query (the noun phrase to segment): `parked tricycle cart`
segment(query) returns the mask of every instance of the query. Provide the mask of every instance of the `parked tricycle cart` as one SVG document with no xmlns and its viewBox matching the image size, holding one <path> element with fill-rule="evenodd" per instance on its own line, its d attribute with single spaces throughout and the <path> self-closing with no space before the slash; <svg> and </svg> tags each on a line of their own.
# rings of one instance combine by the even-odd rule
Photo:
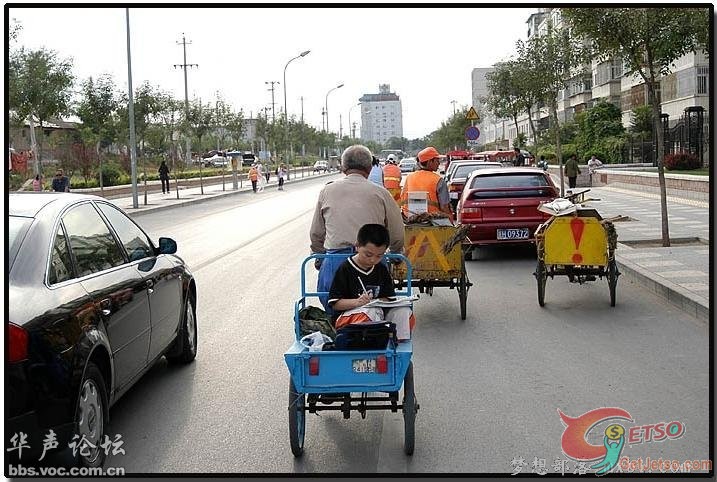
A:
<svg viewBox="0 0 717 482">
<path fill-rule="evenodd" d="M 547 277 L 553 278 L 557 275 L 567 275 L 570 281 L 582 283 L 604 277 L 607 279 L 610 295 L 610 305 L 615 307 L 616 297 L 616 289 L 619 273 L 615 257 L 617 242 L 617 234 L 612 222 L 603 219 L 595 209 L 578 207 L 574 213 L 562 216 L 554 216 L 538 227 L 535 234 L 538 260 L 536 270 L 533 274 L 537 279 L 538 301 L 540 306 L 544 306 Z"/>
<path fill-rule="evenodd" d="M 384 349 L 312 351 L 301 343 L 301 330 L 300 311 L 307 306 L 307 298 L 316 298 L 329 293 L 306 291 L 306 263 L 316 258 L 340 257 L 345 258 L 350 255 L 338 254 L 314 254 L 304 259 L 301 269 L 301 297 L 295 304 L 294 322 L 295 340 L 284 355 L 289 372 L 289 436 L 292 453 L 297 457 L 303 454 L 306 429 L 306 413 L 316 413 L 322 411 L 341 411 L 345 419 L 350 418 L 351 411 L 360 413 L 363 419 L 370 410 L 389 410 L 394 413 L 402 411 L 404 423 L 404 451 L 408 456 L 413 454 L 415 443 L 415 417 L 419 407 L 415 396 L 412 357 L 412 343 L 410 339 L 399 343 L 391 339 Z M 387 255 L 386 258 L 397 258 L 405 262 L 410 276 L 412 264 L 402 255 Z M 408 296 L 412 293 L 410 281 L 405 290 L 395 294 Z M 403 398 L 399 400 L 400 387 L 403 387 Z"/>
<path fill-rule="evenodd" d="M 464 248 L 462 242 L 458 241 L 448 250 L 444 249 L 454 237 L 460 228 L 453 226 L 439 226 L 415 224 L 406 224 L 405 229 L 405 252 L 413 268 L 412 273 L 403 265 L 394 265 L 392 274 L 398 288 L 411 285 L 419 288 L 420 292 L 432 295 L 434 287 L 447 287 L 451 289 L 456 289 L 459 297 L 461 319 L 466 320 L 468 290 L 472 285 L 466 273 Z"/>
</svg>

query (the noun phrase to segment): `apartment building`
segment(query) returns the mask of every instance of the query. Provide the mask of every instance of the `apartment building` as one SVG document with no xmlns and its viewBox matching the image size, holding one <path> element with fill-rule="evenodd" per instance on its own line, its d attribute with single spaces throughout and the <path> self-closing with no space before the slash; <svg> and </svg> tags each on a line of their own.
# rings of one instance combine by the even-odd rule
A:
<svg viewBox="0 0 717 482">
<path fill-rule="evenodd" d="M 403 137 L 402 116 L 402 105 L 399 96 L 395 93 L 391 92 L 389 84 L 380 84 L 378 94 L 365 94 L 358 100 L 361 104 L 361 121 L 360 136 L 362 140 L 368 140 L 383 144 L 392 137 Z"/>
<path fill-rule="evenodd" d="M 628 76 L 624 75 L 625 68 L 621 59 L 613 59 L 603 62 L 594 61 L 575 70 L 575 75 L 569 80 L 567 88 L 559 92 L 557 113 L 560 122 L 570 121 L 578 113 L 601 101 L 613 103 L 622 110 L 622 124 L 628 129 L 632 120 L 632 111 L 635 107 L 648 104 L 647 87 L 638 75 Z M 687 107 L 701 106 L 708 116 L 709 104 L 709 60 L 703 52 L 686 54 L 675 62 L 671 73 L 661 79 L 659 93 L 662 113 L 667 114 L 670 127 L 676 125 Z M 482 137 L 485 143 L 506 139 L 511 146 L 517 135 L 523 132 L 529 139 L 531 135 L 527 113 L 519 117 L 517 130 L 512 119 L 497 119 L 487 116 L 483 121 Z M 562 21 L 559 8 L 541 8 L 526 21 L 528 26 L 526 39 L 546 33 L 549 21 L 560 28 Z M 547 128 L 549 123 L 547 107 L 534 111 L 533 120 L 537 129 Z M 474 98 L 483 87 L 473 82 L 473 92 Z"/>
</svg>

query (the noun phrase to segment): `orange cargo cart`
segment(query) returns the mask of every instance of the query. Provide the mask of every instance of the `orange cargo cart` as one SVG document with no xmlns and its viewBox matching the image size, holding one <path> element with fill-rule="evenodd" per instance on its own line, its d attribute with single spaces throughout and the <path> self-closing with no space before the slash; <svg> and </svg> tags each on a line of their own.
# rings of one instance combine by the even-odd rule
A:
<svg viewBox="0 0 717 482">
<path fill-rule="evenodd" d="M 419 288 L 419 292 L 432 295 L 434 287 L 446 287 L 457 290 L 459 298 L 461 319 L 466 320 L 468 290 L 472 285 L 467 276 L 465 264 L 465 255 L 463 245 L 460 241 L 459 227 L 415 224 L 406 224 L 405 229 L 405 254 L 413 267 L 411 285 Z M 392 274 L 397 288 L 401 289 L 409 283 L 406 277 L 406 268 L 404 264 L 394 265 Z"/>
</svg>

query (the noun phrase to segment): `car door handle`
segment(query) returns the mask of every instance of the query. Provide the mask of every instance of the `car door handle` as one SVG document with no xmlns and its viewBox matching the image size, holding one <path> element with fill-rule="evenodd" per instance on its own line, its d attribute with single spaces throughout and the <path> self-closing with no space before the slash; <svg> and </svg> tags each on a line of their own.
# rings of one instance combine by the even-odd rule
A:
<svg viewBox="0 0 717 482">
<path fill-rule="evenodd" d="M 149 294 L 152 294 L 154 291 L 153 287 L 154 285 L 154 281 L 152 280 L 147 280 L 146 283 L 147 289 Z"/>
<path fill-rule="evenodd" d="M 108 316 L 112 314 L 111 305 L 112 307 L 111 300 L 108 298 L 101 300 L 100 304 L 101 312 L 104 316 Z"/>
</svg>

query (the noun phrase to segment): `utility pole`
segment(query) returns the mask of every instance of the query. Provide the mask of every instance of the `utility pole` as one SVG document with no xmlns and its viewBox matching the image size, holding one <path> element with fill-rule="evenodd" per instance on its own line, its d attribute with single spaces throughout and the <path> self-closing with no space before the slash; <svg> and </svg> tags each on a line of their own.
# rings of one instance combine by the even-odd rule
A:
<svg viewBox="0 0 717 482">
<path fill-rule="evenodd" d="M 455 106 L 457 102 L 456 100 L 453 100 L 449 102 L 453 105 L 453 116 L 454 114 L 455 116 L 456 110 Z"/>
<path fill-rule="evenodd" d="M 352 126 L 352 138 L 354 139 L 356 138 L 355 134 L 356 128 L 356 122 L 353 122 Z"/>
<path fill-rule="evenodd" d="M 129 119 L 129 126 L 130 144 L 129 149 L 130 153 L 131 167 L 132 198 L 133 208 L 138 208 L 137 176 L 136 167 L 136 153 L 135 148 L 136 142 L 134 116 L 134 110 L 131 60 L 130 37 L 129 8 L 126 8 L 127 40 L 128 75 L 128 89 L 129 103 L 128 107 Z M 33 130 L 31 128 L 31 134 L 34 134 Z"/>
<path fill-rule="evenodd" d="M 275 109 L 274 90 L 275 92 L 274 84 L 280 84 L 280 82 L 278 81 L 266 81 L 265 84 L 269 85 L 270 83 L 271 87 L 271 88 L 266 90 L 272 91 L 271 92 L 272 99 L 271 103 L 272 117 L 272 124 L 276 123 L 275 122 Z"/>
<path fill-rule="evenodd" d="M 304 121 L 303 104 L 303 100 L 304 100 L 303 96 L 300 97 L 301 105 L 301 121 L 302 125 Z"/>
<path fill-rule="evenodd" d="M 340 125 L 339 130 L 339 139 L 342 139 L 343 135 L 342 134 L 342 116 L 343 115 L 339 114 Z"/>
<path fill-rule="evenodd" d="M 177 45 L 183 45 L 183 64 L 174 64 L 174 68 L 182 68 L 184 72 L 185 102 L 185 119 L 187 132 L 185 133 L 186 147 L 186 161 L 187 165 L 191 165 L 191 141 L 189 131 L 189 113 L 188 92 L 187 69 L 193 67 L 198 67 L 198 64 L 187 64 L 186 51 L 186 45 L 192 43 L 186 41 L 184 33 L 182 33 L 182 42 L 176 42 Z M 200 175 L 200 186 L 201 194 L 203 194 L 203 183 Z M 180 196 L 177 190 L 177 198 Z"/>
</svg>

